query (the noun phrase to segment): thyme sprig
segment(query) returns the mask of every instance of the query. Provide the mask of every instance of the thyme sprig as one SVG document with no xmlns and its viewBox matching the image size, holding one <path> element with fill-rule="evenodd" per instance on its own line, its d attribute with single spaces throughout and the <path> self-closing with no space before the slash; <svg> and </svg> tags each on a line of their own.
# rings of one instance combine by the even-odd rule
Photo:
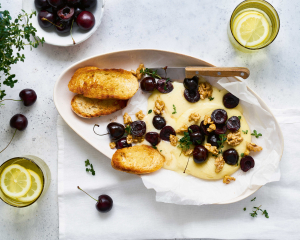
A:
<svg viewBox="0 0 300 240">
<path fill-rule="evenodd" d="M 86 172 L 91 172 L 93 176 L 94 174 L 95 176 L 95 172 L 93 166 L 89 161 L 89 160 L 88 158 L 85 162 L 85 166 L 88 168 L 86 168 Z M 88 167 L 89 165 L 90 167 L 89 169 Z"/>
<path fill-rule="evenodd" d="M 256 137 L 257 138 L 258 138 L 263 135 L 261 133 L 257 133 L 257 132 L 255 129 L 251 135 Z"/>
<path fill-rule="evenodd" d="M 140 73 L 148 75 L 154 78 L 156 78 L 161 79 L 162 77 L 157 74 L 157 70 L 153 70 L 146 68 L 145 69 L 141 69 L 140 72 Z"/>
<path fill-rule="evenodd" d="M 192 144 L 192 142 L 190 138 L 190 136 L 188 132 L 184 132 L 184 136 L 179 140 L 179 143 L 178 148 L 182 148 L 180 149 L 185 152 L 186 151 L 190 149 Z"/>
<path fill-rule="evenodd" d="M 223 153 L 222 152 L 222 148 L 224 147 L 224 143 L 227 139 L 226 134 L 220 134 L 219 136 L 220 140 L 217 141 L 217 143 L 220 149 L 219 154 Z"/>
</svg>

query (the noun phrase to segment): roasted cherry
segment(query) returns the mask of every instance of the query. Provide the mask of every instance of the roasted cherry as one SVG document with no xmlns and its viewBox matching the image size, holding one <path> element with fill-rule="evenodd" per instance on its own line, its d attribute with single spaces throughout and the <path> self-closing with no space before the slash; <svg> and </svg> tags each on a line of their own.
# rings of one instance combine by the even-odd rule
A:
<svg viewBox="0 0 300 240">
<path fill-rule="evenodd" d="M 36 0 L 34 1 L 36 8 L 41 9 L 46 9 L 50 7 L 50 5 L 47 0 Z"/>
<path fill-rule="evenodd" d="M 207 142 L 211 144 L 212 146 L 216 146 L 218 148 L 219 146 L 218 141 L 220 141 L 219 136 L 219 135 L 212 133 L 211 135 L 210 133 L 207 139 Z"/>
<path fill-rule="evenodd" d="M 202 134 L 203 132 L 203 134 L 208 136 L 210 133 L 206 130 L 209 128 L 209 124 L 205 125 L 204 124 L 204 120 L 203 120 L 200 125 L 200 130 Z"/>
<path fill-rule="evenodd" d="M 95 24 L 95 18 L 93 14 L 91 12 L 87 11 L 82 11 L 78 16 L 76 20 L 76 22 L 79 28 L 83 30 L 90 30 Z"/>
<path fill-rule="evenodd" d="M 52 6 L 56 8 L 62 7 L 62 6 L 66 4 L 66 0 L 48 0 L 48 3 Z"/>
<path fill-rule="evenodd" d="M 224 124 L 226 122 L 227 118 L 228 118 L 227 113 L 224 109 L 217 109 L 212 112 L 211 116 L 212 122 L 213 120 L 215 124 Z"/>
<path fill-rule="evenodd" d="M 156 82 L 154 78 L 152 77 L 147 77 L 143 79 L 140 84 L 141 86 L 141 88 L 143 91 L 150 92 L 154 91 L 156 88 Z"/>
<path fill-rule="evenodd" d="M 202 143 L 205 139 L 205 135 L 200 132 L 192 132 L 194 133 L 189 133 L 190 139 L 194 145 L 198 145 L 202 144 Z"/>
<path fill-rule="evenodd" d="M 155 117 L 154 115 L 153 122 L 152 120 L 153 125 L 156 129 L 160 130 L 164 127 L 166 126 L 166 122 L 164 118 L 165 117 L 159 116 L 161 115 L 156 115 Z"/>
<path fill-rule="evenodd" d="M 192 78 L 185 78 L 183 83 L 185 88 L 188 90 L 193 91 L 198 91 L 198 84 L 199 78 L 195 76 Z"/>
<path fill-rule="evenodd" d="M 196 125 L 192 125 L 188 127 L 188 131 L 189 133 L 200 132 L 200 126 Z"/>
<path fill-rule="evenodd" d="M 81 0 L 81 5 L 85 8 L 91 8 L 96 6 L 97 2 L 97 0 Z"/>
<path fill-rule="evenodd" d="M 232 148 L 230 149 L 229 149 L 223 152 L 223 157 L 226 163 L 230 165 L 236 165 L 238 162 L 239 156 L 236 150 Z"/>
<path fill-rule="evenodd" d="M 233 116 L 229 118 L 226 125 L 227 125 L 227 129 L 233 132 L 238 131 L 240 128 L 240 119 L 238 117 L 234 116 Z"/>
<path fill-rule="evenodd" d="M 67 5 L 71 7 L 76 7 L 80 5 L 81 0 L 67 0 Z"/>
<path fill-rule="evenodd" d="M 135 137 L 142 137 L 146 132 L 146 125 L 144 121 L 135 121 L 130 124 L 131 130 L 131 134 Z"/>
<path fill-rule="evenodd" d="M 162 93 L 169 93 L 174 89 L 173 85 L 171 81 L 166 79 L 159 79 L 157 82 L 157 90 Z"/>
<path fill-rule="evenodd" d="M 117 141 L 116 142 L 116 148 L 119 149 L 130 147 L 132 146 L 132 144 L 128 144 L 127 142 L 127 138 L 125 137 L 122 138 Z"/>
<path fill-rule="evenodd" d="M 115 122 L 112 122 L 107 125 L 107 130 L 113 140 L 116 140 L 120 138 L 124 135 L 125 131 L 125 129 L 123 125 L 119 123 Z"/>
<path fill-rule="evenodd" d="M 160 137 L 161 139 L 166 141 L 170 141 L 170 135 L 172 135 L 176 136 L 176 133 L 174 129 L 170 126 L 165 126 L 160 132 Z"/>
<path fill-rule="evenodd" d="M 74 16 L 74 8 L 68 7 L 70 6 L 65 6 L 65 7 L 58 10 L 57 12 L 57 16 L 63 21 L 71 21 Z"/>
<path fill-rule="evenodd" d="M 240 162 L 240 164 L 242 171 L 246 172 L 255 166 L 255 162 L 253 158 L 250 156 L 246 156 L 242 158 Z"/>
<path fill-rule="evenodd" d="M 22 90 L 19 94 L 19 97 L 23 100 L 23 104 L 26 106 L 30 106 L 34 104 L 37 98 L 36 92 L 34 90 L 30 89 L 26 89 Z"/>
<path fill-rule="evenodd" d="M 71 23 L 72 25 L 71 21 L 65 21 L 59 20 L 55 22 L 56 27 L 56 31 L 59 33 L 69 33 L 71 29 Z"/>
<path fill-rule="evenodd" d="M 49 12 L 45 10 L 41 10 L 38 15 L 38 19 L 39 25 L 43 28 L 47 28 L 52 26 L 54 21 L 54 14 Z"/>
<path fill-rule="evenodd" d="M 13 128 L 17 129 L 17 130 L 21 131 L 25 130 L 28 124 L 28 120 L 27 119 L 24 115 L 20 114 L 17 114 L 13 116 L 10 121 L 10 126 Z"/>
<path fill-rule="evenodd" d="M 156 146 L 160 141 L 159 134 L 156 132 L 149 132 L 145 135 L 145 139 L 153 146 Z"/>
<path fill-rule="evenodd" d="M 202 163 L 206 161 L 208 156 L 208 151 L 204 146 L 200 145 L 197 146 L 196 145 L 193 151 L 193 158 L 195 163 Z"/>
<path fill-rule="evenodd" d="M 194 91 L 185 89 L 184 94 L 185 99 L 189 102 L 194 103 L 199 101 L 200 99 L 200 95 L 198 91 Z"/>
<path fill-rule="evenodd" d="M 215 134 L 221 135 L 219 134 L 225 134 L 227 130 L 227 128 L 226 124 L 216 124 L 216 127 Z"/>
<path fill-rule="evenodd" d="M 231 109 L 236 107 L 239 103 L 239 98 L 238 98 L 232 94 L 230 93 L 228 93 L 224 95 L 223 99 L 223 103 L 225 107 Z"/>
</svg>

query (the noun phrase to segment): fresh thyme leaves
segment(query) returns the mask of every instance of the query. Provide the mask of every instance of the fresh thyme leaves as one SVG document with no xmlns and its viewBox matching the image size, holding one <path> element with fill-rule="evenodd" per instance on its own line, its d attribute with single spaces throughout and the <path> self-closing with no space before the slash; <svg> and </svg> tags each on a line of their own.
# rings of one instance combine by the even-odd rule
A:
<svg viewBox="0 0 300 240">
<path fill-rule="evenodd" d="M 192 141 L 191 140 L 188 132 L 184 132 L 184 136 L 179 140 L 179 145 L 177 146 L 183 150 L 181 151 L 188 151 L 186 150 L 190 149 L 191 145 L 192 145 Z"/>
<path fill-rule="evenodd" d="M 244 153 L 241 153 L 241 157 L 244 157 Z"/>
<path fill-rule="evenodd" d="M 170 78 L 167 78 L 164 85 L 164 90 L 167 90 L 167 84 L 170 80 Z"/>
<path fill-rule="evenodd" d="M 176 113 L 176 108 L 174 104 L 173 103 L 173 108 L 174 112 L 173 110 L 172 114 L 176 114 L 177 112 Z"/>
<path fill-rule="evenodd" d="M 125 129 L 125 131 L 127 135 L 131 134 L 131 126 L 129 125 L 127 125 Z"/>
<path fill-rule="evenodd" d="M 248 130 L 244 131 L 244 130 L 241 131 L 245 134 L 249 133 L 248 132 Z"/>
<path fill-rule="evenodd" d="M 85 162 L 85 166 L 88 168 L 86 168 L 86 172 L 91 172 L 93 176 L 94 174 L 95 176 L 95 170 L 94 172 L 93 166 L 89 161 L 89 160 L 88 158 Z M 90 167 L 89 169 L 88 167 L 89 165 Z"/>
<path fill-rule="evenodd" d="M 241 120 L 241 116 L 238 116 L 239 120 Z"/>
<path fill-rule="evenodd" d="M 214 100 L 214 97 L 210 97 L 208 98 L 210 101 Z"/>
<path fill-rule="evenodd" d="M 40 39 L 36 34 L 37 30 L 31 25 L 33 24 L 29 22 L 32 17 L 37 15 L 35 11 L 29 14 L 22 10 L 22 14 L 19 14 L 17 18 L 13 20 L 8 10 L 0 11 L 1 18 L 0 23 L 0 73 L 4 75 L 5 77 L 3 84 L 13 88 L 15 84 L 18 80 L 15 79 L 16 75 L 10 73 L 11 65 L 15 64 L 19 61 L 25 62 L 25 55 L 20 53 L 21 50 L 24 50 L 24 46 L 29 45 L 30 49 L 38 47 L 41 42 L 42 46 L 45 41 L 44 38 Z M 6 96 L 5 90 L 0 90 L 0 101 Z M 31 36 L 35 40 L 31 42 Z M 13 54 L 16 49 L 16 55 Z M 0 83 L 0 89 L 1 87 L 1 81 Z M 1 3 L 0 6 L 1 9 Z"/>
<path fill-rule="evenodd" d="M 151 114 L 152 113 L 152 109 L 151 108 L 148 112 L 148 114 Z"/>
<path fill-rule="evenodd" d="M 159 151 L 162 152 L 162 150 Z"/>
<path fill-rule="evenodd" d="M 257 131 L 255 129 L 251 135 L 256 136 L 254 137 L 258 138 L 263 135 L 261 133 L 257 133 Z"/>
<path fill-rule="evenodd" d="M 218 141 L 217 142 L 218 146 L 219 144 L 219 148 L 223 148 L 224 146 L 224 144 L 223 144 L 227 139 L 226 134 L 220 134 L 219 136 L 220 140 Z"/>
<path fill-rule="evenodd" d="M 256 200 L 256 197 L 254 197 L 251 201 L 251 202 Z"/>
<path fill-rule="evenodd" d="M 152 148 L 157 149 L 157 147 L 153 145 L 152 144 Z"/>
<path fill-rule="evenodd" d="M 246 211 L 246 208 L 243 208 L 244 211 Z"/>
<path fill-rule="evenodd" d="M 146 68 L 145 69 L 141 69 L 140 72 L 140 73 L 148 75 L 155 78 L 161 79 L 161 75 L 160 77 L 157 73 L 157 70 L 154 71 L 150 69 Z"/>
<path fill-rule="evenodd" d="M 258 206 L 260 207 L 252 207 L 256 210 L 251 211 L 253 212 L 249 214 L 251 215 L 249 216 L 253 217 L 257 217 L 258 213 L 257 215 L 257 212 L 260 211 L 262 212 L 262 216 L 263 214 L 266 218 L 270 218 L 269 217 L 267 210 L 262 210 L 261 207 L 263 205 Z"/>
</svg>

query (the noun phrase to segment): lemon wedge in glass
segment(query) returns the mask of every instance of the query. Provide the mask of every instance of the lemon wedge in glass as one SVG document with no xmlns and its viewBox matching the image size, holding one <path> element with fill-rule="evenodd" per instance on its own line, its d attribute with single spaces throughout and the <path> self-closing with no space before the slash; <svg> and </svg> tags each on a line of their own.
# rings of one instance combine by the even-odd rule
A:
<svg viewBox="0 0 300 240">
<path fill-rule="evenodd" d="M 2 190 L 7 196 L 15 199 L 23 196 L 30 190 L 31 186 L 31 176 L 27 169 L 17 164 L 13 164 L 5 168 L 2 173 L 0 179 L 0 185 Z"/>
<path fill-rule="evenodd" d="M 38 174 L 33 171 L 28 169 L 27 171 L 30 173 L 31 177 L 31 183 L 32 181 L 31 187 L 27 193 L 22 197 L 18 198 L 19 201 L 24 202 L 30 202 L 36 200 L 39 196 L 43 188 L 42 180 L 41 179 Z"/>
</svg>

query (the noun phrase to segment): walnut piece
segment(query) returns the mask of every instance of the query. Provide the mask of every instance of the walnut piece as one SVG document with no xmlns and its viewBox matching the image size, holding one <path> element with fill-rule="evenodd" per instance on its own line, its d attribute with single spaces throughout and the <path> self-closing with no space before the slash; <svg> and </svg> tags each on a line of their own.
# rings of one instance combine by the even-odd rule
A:
<svg viewBox="0 0 300 240">
<path fill-rule="evenodd" d="M 222 155 L 218 156 L 215 160 L 215 163 L 214 164 L 216 167 L 215 172 L 218 173 L 223 169 L 225 162 Z"/>
<path fill-rule="evenodd" d="M 172 146 L 176 146 L 178 142 L 178 137 L 171 134 L 170 137 L 170 142 Z"/>
<path fill-rule="evenodd" d="M 227 139 L 226 141 L 229 145 L 233 146 L 237 146 L 243 141 L 243 137 L 241 136 L 241 132 L 239 131 L 235 131 L 237 132 L 232 132 L 227 135 Z"/>
<path fill-rule="evenodd" d="M 214 124 L 210 124 L 209 128 L 207 128 L 208 133 L 209 132 L 213 132 L 212 131 L 216 130 L 216 125 Z"/>
<path fill-rule="evenodd" d="M 200 97 L 203 101 L 203 99 L 211 97 L 213 92 L 212 86 L 207 82 L 203 82 L 205 83 L 200 83 L 199 86 L 198 90 L 200 94 Z"/>
<path fill-rule="evenodd" d="M 223 183 L 229 184 L 231 181 L 235 181 L 236 179 L 234 177 L 228 176 L 224 176 L 223 181 Z"/>
<path fill-rule="evenodd" d="M 155 102 L 155 107 L 154 105 L 153 112 L 157 115 L 158 115 L 162 114 L 165 106 L 165 103 L 161 100 L 157 99 Z"/>
<path fill-rule="evenodd" d="M 254 143 L 251 143 L 247 142 L 246 145 L 247 150 L 257 152 L 263 150 L 263 148 L 259 146 Z"/>
<path fill-rule="evenodd" d="M 128 124 L 132 123 L 132 119 L 131 118 L 128 114 L 129 113 L 125 113 L 123 116 L 124 124 L 126 125 L 130 125 Z"/>
<path fill-rule="evenodd" d="M 142 110 L 141 110 L 135 114 L 137 118 L 137 119 L 142 120 L 144 120 L 142 119 L 146 116 L 144 115 Z"/>
<path fill-rule="evenodd" d="M 189 122 L 193 121 L 196 122 L 200 120 L 201 118 L 200 114 L 196 113 L 191 113 L 189 117 Z"/>
<path fill-rule="evenodd" d="M 140 80 L 141 79 L 143 75 L 140 71 L 141 69 L 145 69 L 144 64 L 140 64 L 136 71 L 136 74 L 135 74 L 138 80 Z"/>
<path fill-rule="evenodd" d="M 114 149 L 116 147 L 116 143 L 115 142 L 111 142 L 109 145 L 111 149 Z"/>
<path fill-rule="evenodd" d="M 219 152 L 216 146 L 212 146 L 210 143 L 206 143 L 204 146 L 206 149 L 214 155 L 218 155 Z"/>
<path fill-rule="evenodd" d="M 129 144 L 133 143 L 133 136 L 129 134 L 126 139 L 127 143 Z"/>
<path fill-rule="evenodd" d="M 144 141 L 144 137 L 135 137 L 137 138 L 133 138 L 133 143 L 140 143 Z"/>
<path fill-rule="evenodd" d="M 188 131 L 188 127 L 185 123 L 183 126 L 176 130 L 176 133 L 180 134 L 184 134 L 183 133 Z"/>
<path fill-rule="evenodd" d="M 185 151 L 183 151 L 183 154 L 186 156 L 188 156 L 192 154 L 194 149 L 191 148 Z"/>
<path fill-rule="evenodd" d="M 250 152 L 247 148 L 244 153 L 244 156 L 248 156 L 250 153 Z"/>
<path fill-rule="evenodd" d="M 214 122 L 212 120 L 210 116 L 206 115 L 205 115 L 204 119 L 204 123 L 203 121 L 204 125 L 210 124 L 214 124 Z"/>
</svg>

